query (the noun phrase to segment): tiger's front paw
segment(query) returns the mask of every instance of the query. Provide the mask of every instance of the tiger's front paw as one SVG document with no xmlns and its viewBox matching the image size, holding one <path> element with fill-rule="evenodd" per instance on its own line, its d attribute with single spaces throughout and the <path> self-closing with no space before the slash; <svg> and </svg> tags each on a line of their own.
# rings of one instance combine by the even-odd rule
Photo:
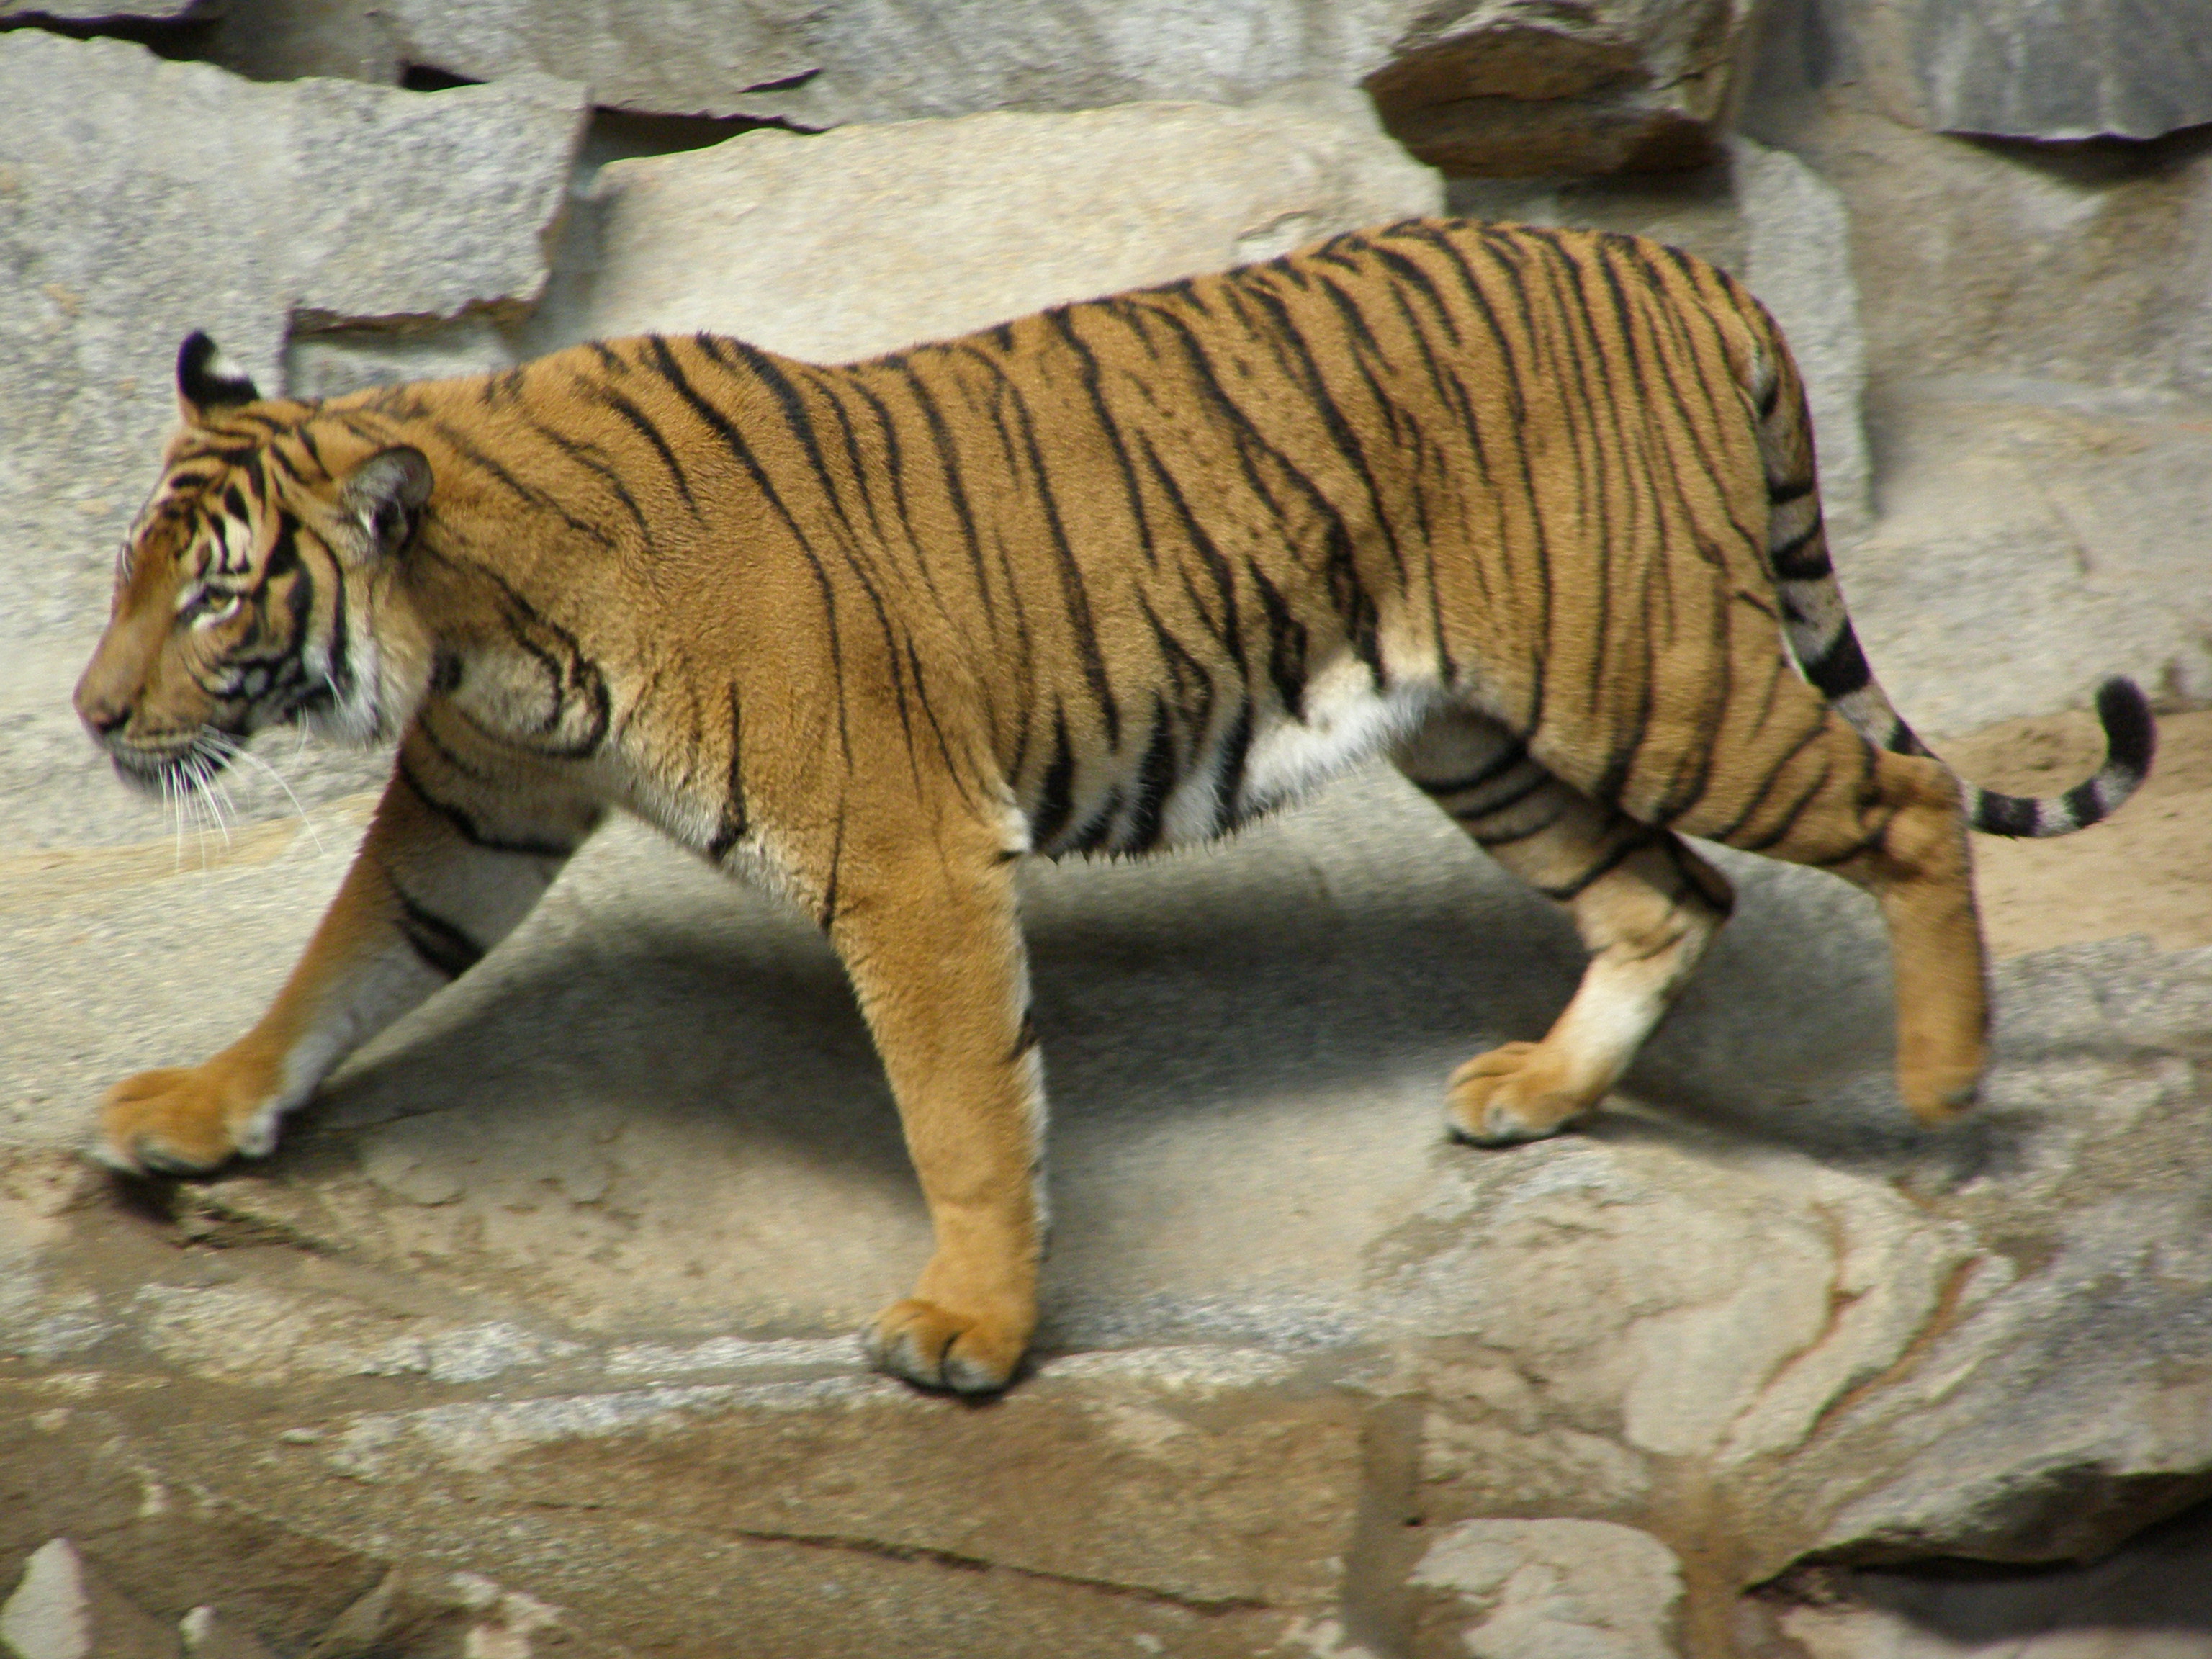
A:
<svg viewBox="0 0 2212 1659">
<path fill-rule="evenodd" d="M 92 1154 L 100 1163 L 124 1173 L 187 1176 L 209 1172 L 237 1156 L 264 1157 L 276 1145 L 277 1113 L 268 1085 L 218 1059 L 199 1067 L 161 1069 L 137 1074 L 112 1087 L 102 1103 Z"/>
<path fill-rule="evenodd" d="M 1477 1146 L 1494 1147 L 1509 1146 L 1554 1134 L 1595 1103 L 1585 1091 L 1573 1088 L 1557 1057 L 1540 1043 L 1515 1041 L 1467 1061 L 1455 1071 L 1449 1083 L 1448 1120 L 1453 1138 Z"/>
<path fill-rule="evenodd" d="M 930 1301 L 909 1298 L 893 1304 L 880 1314 L 863 1334 L 871 1360 L 878 1368 L 923 1387 L 967 1395 L 996 1392 L 1008 1386 L 1025 1350 L 1030 1333 L 1027 1322 L 998 1321 L 954 1313 Z"/>
</svg>

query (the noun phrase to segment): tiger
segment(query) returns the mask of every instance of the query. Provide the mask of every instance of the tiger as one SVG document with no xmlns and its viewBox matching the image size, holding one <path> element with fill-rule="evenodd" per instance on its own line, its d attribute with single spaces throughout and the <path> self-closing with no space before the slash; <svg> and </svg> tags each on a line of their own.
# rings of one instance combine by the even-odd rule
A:
<svg viewBox="0 0 2212 1659">
<path fill-rule="evenodd" d="M 927 1389 L 986 1395 L 1013 1380 L 1033 1338 L 1046 1228 L 1044 1076 L 1016 897 L 1023 858 L 1140 854 L 1221 838 L 1366 760 L 1385 757 L 1495 860 L 1567 909 L 1589 956 L 1549 1031 L 1471 1058 L 1448 1079 L 1449 1134 L 1491 1148 L 1553 1134 L 1598 1109 L 1730 914 L 1732 887 L 1688 837 L 1833 872 L 1875 896 L 1894 956 L 1897 1087 L 1919 1121 L 1939 1125 L 1974 1100 L 1990 1020 L 1967 835 L 2057 836 L 2104 818 L 2146 777 L 2156 734 L 2145 696 L 2124 678 L 2098 691 L 2106 754 L 2087 781 L 2045 799 L 1966 784 L 1923 745 L 1873 678 L 1831 565 L 1803 380 L 1772 318 L 1729 273 L 1670 246 L 1612 233 L 1418 219 L 840 366 L 801 362 L 715 333 L 600 340 L 497 372 L 305 400 L 265 396 L 197 331 L 175 361 L 180 424 L 118 559 L 110 621 L 74 695 L 82 721 L 131 784 L 179 787 L 263 727 L 294 723 L 397 757 L 358 853 L 280 994 L 246 1035 L 201 1064 L 127 1078 L 100 1103 L 94 1155 L 122 1172 L 185 1176 L 272 1152 L 281 1121 L 367 1038 L 471 967 L 514 928 L 611 809 L 635 816 L 717 868 L 770 884 L 812 915 L 841 959 L 887 1078 L 933 1229 L 919 1279 L 863 1333 L 874 1365 Z"/>
</svg>

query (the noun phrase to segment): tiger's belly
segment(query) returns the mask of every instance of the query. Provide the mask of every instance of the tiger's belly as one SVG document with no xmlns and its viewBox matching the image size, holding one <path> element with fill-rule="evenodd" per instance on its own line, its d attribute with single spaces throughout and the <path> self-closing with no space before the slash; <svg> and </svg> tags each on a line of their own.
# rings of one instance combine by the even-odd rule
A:
<svg viewBox="0 0 2212 1659">
<path fill-rule="evenodd" d="M 1202 844 L 1291 801 L 1377 754 L 1420 726 L 1442 696 L 1435 686 L 1410 683 L 1379 691 L 1367 666 L 1347 651 L 1306 679 L 1298 714 L 1254 697 L 1216 715 L 1207 743 L 1187 762 L 1154 806 L 1146 806 L 1151 757 L 1121 754 L 1109 764 L 1093 763 L 1073 781 L 1077 806 L 1060 828 L 1031 849 L 1051 858 L 1074 853 L 1131 854 Z"/>
<path fill-rule="evenodd" d="M 1430 684 L 1402 684 L 1378 691 L 1367 665 L 1348 653 L 1334 659 L 1306 683 L 1301 719 L 1279 709 L 1255 732 L 1238 799 L 1243 818 L 1260 815 L 1291 802 L 1371 757 L 1418 727 L 1438 702 L 1440 692 Z"/>
</svg>

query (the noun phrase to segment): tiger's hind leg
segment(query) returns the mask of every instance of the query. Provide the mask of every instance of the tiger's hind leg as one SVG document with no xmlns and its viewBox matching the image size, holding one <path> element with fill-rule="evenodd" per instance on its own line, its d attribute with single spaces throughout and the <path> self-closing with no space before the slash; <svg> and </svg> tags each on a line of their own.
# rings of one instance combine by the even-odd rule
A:
<svg viewBox="0 0 2212 1659">
<path fill-rule="evenodd" d="M 1500 726 L 1481 716 L 1456 709 L 1435 714 L 1395 756 L 1401 769 L 1495 859 L 1545 894 L 1567 905 L 1591 958 L 1575 996 L 1542 1041 L 1510 1042 L 1464 1063 L 1450 1079 L 1449 1115 L 1455 1135 L 1479 1145 L 1505 1145 L 1551 1134 L 1592 1108 L 1616 1082 L 1670 1005 L 1732 908 L 1729 884 L 1673 834 L 1643 824 L 1576 790 L 1551 774 Z"/>
<path fill-rule="evenodd" d="M 1905 1103 L 1923 1123 L 1940 1123 L 1972 1104 L 1986 1061 L 1989 1016 L 1984 948 L 1972 888 L 1971 856 L 1959 782 L 1938 760 L 1876 749 L 1802 682 L 1786 676 L 1779 681 L 1762 727 L 1718 747 L 1706 796 L 1676 820 L 1684 830 L 1740 848 L 1832 871 L 1870 892 L 1879 902 L 1891 937 L 1898 1024 L 1897 1082 Z"/>
</svg>

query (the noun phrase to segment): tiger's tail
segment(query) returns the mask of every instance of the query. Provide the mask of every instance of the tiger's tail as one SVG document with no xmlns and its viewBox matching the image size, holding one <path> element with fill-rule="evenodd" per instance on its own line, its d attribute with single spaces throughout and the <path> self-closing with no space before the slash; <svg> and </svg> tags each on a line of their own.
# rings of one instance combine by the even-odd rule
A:
<svg viewBox="0 0 2212 1659">
<path fill-rule="evenodd" d="M 1745 390 L 1755 413 L 1771 507 L 1765 561 L 1777 588 L 1790 649 L 1808 681 L 1864 738 L 1889 751 L 1936 758 L 1897 711 L 1872 673 L 1853 627 L 1833 571 L 1816 488 L 1811 423 L 1802 381 L 1771 320 L 1759 311 L 1765 334 L 1753 354 Z M 1972 830 L 2018 839 L 2056 836 L 2094 824 L 2118 809 L 2145 781 L 2155 753 L 2155 726 L 2148 700 L 2134 681 L 2117 676 L 2102 682 L 2095 698 L 2107 750 L 2102 763 L 2092 777 L 2060 794 L 2039 798 L 2005 794 L 1960 780 L 1965 813 Z"/>
</svg>

